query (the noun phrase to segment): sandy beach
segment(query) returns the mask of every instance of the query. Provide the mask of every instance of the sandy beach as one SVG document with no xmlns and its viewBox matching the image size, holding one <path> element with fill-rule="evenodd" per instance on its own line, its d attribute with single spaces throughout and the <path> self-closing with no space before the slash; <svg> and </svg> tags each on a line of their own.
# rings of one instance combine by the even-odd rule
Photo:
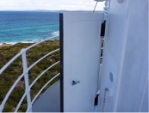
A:
<svg viewBox="0 0 149 113">
<path fill-rule="evenodd" d="M 0 45 L 0 49 L 2 47 L 7 47 L 5 46 L 9 47 L 7 46 L 12 46 L 12 44 L 10 44 L 4 43 Z"/>
</svg>

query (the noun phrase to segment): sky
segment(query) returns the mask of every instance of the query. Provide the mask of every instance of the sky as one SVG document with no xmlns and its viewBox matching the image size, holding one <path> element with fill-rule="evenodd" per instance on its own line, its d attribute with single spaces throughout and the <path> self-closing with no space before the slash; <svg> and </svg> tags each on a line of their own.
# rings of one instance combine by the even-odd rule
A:
<svg viewBox="0 0 149 113">
<path fill-rule="evenodd" d="M 93 0 L 0 0 L 0 10 L 93 10 L 96 2 Z M 100 3 L 98 3 L 96 10 L 103 10 L 104 4 L 104 2 Z"/>
</svg>

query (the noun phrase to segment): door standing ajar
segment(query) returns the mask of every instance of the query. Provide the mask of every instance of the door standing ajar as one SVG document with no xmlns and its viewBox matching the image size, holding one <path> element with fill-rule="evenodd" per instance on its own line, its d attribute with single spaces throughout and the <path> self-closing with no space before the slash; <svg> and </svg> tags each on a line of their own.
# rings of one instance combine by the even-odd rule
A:
<svg viewBox="0 0 149 113">
<path fill-rule="evenodd" d="M 96 95 L 98 82 L 99 72 L 100 61 L 101 39 L 100 33 L 101 31 L 101 25 L 103 21 L 103 13 L 81 12 L 75 12 L 71 11 L 69 12 L 65 12 L 62 14 L 60 14 L 60 41 L 61 51 L 60 49 L 61 55 L 61 111 L 68 112 L 93 112 L 94 110 L 94 99 Z"/>
</svg>

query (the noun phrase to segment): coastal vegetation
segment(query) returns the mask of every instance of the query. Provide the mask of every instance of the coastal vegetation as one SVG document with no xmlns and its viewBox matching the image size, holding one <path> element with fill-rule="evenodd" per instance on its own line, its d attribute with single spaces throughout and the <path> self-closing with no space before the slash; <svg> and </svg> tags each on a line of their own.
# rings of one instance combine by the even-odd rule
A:
<svg viewBox="0 0 149 113">
<path fill-rule="evenodd" d="M 21 56 L 11 64 L 0 76 L 0 104 L 1 104 L 5 96 L 13 84 L 16 80 L 22 73 L 23 70 Z M 51 40 L 42 43 L 34 47 L 27 51 L 27 55 L 28 65 L 29 66 L 39 59 L 40 58 L 45 55 L 51 51 L 56 49 L 59 48 L 59 40 Z M 29 84 L 30 84 L 34 81 L 36 77 L 42 73 L 42 71 L 46 69 L 51 65 L 56 62 L 59 61 L 60 56 L 59 55 L 59 51 L 55 53 L 51 55 L 50 55 L 40 62 L 29 71 Z M 0 47 L 0 68 L 1 68 L 23 48 L 25 48 L 31 45 L 31 43 L 17 43 L 17 44 L 9 46 Z M 15 109 L 18 103 L 23 95 L 25 91 L 24 77 L 16 86 L 14 90 L 11 94 L 5 106 L 3 111 L 6 112 L 13 112 Z M 38 92 L 44 85 L 46 83 L 54 76 L 58 73 L 59 73 L 60 68 L 59 64 L 58 64 L 45 73 L 34 85 L 31 90 L 31 99 L 35 98 L 34 97 Z M 27 103 L 26 98 L 25 98 L 19 110 L 19 112 L 25 112 L 27 108 Z M 47 86 L 44 91 L 52 84 L 57 80 L 60 78 L 57 78 L 57 79 Z"/>
</svg>

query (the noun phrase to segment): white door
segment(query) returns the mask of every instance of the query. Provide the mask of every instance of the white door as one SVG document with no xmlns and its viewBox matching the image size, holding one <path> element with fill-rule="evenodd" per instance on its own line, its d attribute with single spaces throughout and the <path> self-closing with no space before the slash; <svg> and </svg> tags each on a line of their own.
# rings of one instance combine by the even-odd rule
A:
<svg viewBox="0 0 149 113">
<path fill-rule="evenodd" d="M 81 12 L 64 12 L 60 17 L 61 22 L 60 23 L 60 32 L 61 54 L 61 76 L 62 74 L 61 83 L 61 92 L 62 96 L 61 101 L 61 109 L 65 112 L 93 112 L 94 110 L 94 99 L 96 95 L 97 90 L 99 72 L 100 60 L 101 36 L 100 38 L 101 24 L 103 21 L 103 13 Z"/>
</svg>

